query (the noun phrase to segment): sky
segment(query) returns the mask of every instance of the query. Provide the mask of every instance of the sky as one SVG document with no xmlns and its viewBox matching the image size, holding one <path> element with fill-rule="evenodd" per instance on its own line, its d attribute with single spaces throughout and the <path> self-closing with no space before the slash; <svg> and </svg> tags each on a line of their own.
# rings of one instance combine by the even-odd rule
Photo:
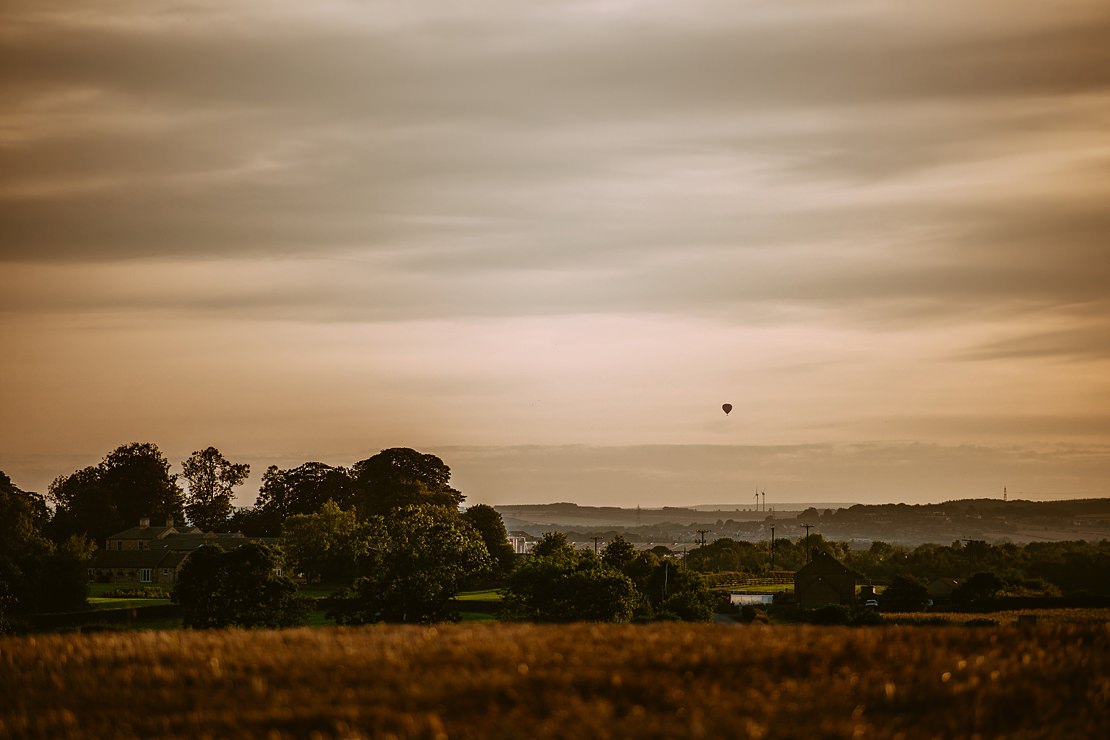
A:
<svg viewBox="0 0 1110 740">
<path fill-rule="evenodd" d="M 7 0 L 0 17 L 0 468 L 25 490 L 38 490 L 130 441 L 155 442 L 174 464 L 210 444 L 254 470 L 238 501 L 252 504 L 263 469 L 315 460 L 345 466 L 392 446 L 441 455 L 470 503 L 572 502 L 632 506 L 748 502 L 757 487 L 773 501 L 921 502 L 970 497 L 1110 497 L 1110 8 L 1101 0 L 787 0 L 375 2 L 260 0 Z"/>
</svg>

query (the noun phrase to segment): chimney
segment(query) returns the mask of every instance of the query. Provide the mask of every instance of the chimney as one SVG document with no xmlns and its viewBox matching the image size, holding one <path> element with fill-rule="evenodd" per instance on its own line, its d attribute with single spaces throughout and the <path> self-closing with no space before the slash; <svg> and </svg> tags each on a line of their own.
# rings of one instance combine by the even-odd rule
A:
<svg viewBox="0 0 1110 740">
<path fill-rule="evenodd" d="M 149 517 L 141 517 L 139 520 L 139 527 L 144 528 L 148 528 L 150 525 L 150 521 Z"/>
</svg>

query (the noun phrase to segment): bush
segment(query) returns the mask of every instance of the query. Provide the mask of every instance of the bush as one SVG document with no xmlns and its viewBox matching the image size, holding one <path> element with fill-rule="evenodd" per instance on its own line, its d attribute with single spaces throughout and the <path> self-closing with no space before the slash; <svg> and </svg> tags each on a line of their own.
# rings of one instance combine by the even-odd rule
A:
<svg viewBox="0 0 1110 740">
<path fill-rule="evenodd" d="M 818 625 L 846 625 L 850 623 L 851 617 L 851 612 L 849 608 L 845 606 L 836 604 L 829 604 L 810 611 L 808 616 L 810 623 Z"/>
<path fill-rule="evenodd" d="M 852 626 L 874 626 L 883 624 L 884 620 L 881 614 L 873 608 L 866 607 L 852 612 L 849 623 Z"/>
<path fill-rule="evenodd" d="M 226 552 L 217 545 L 206 545 L 196 550 L 185 564 L 173 593 L 173 599 L 181 605 L 184 613 L 183 625 L 190 628 L 259 627 L 284 627 L 305 624 L 315 600 L 296 597 L 297 586 L 290 578 L 276 574 L 275 569 L 282 563 L 280 550 L 265 544 L 251 542 Z"/>
<path fill-rule="evenodd" d="M 1000 624 L 998 620 L 990 618 L 975 618 L 963 622 L 963 626 L 974 627 L 996 627 Z"/>
<path fill-rule="evenodd" d="M 769 624 L 769 618 L 765 610 L 759 607 L 751 605 L 743 605 L 740 609 L 740 618 L 742 622 L 750 624 L 752 623 Z"/>
</svg>

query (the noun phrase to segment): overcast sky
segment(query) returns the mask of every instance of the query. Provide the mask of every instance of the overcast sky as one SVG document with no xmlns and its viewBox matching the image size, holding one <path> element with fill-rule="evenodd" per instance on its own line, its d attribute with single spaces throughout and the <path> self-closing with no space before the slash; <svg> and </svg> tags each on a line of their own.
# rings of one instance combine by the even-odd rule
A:
<svg viewBox="0 0 1110 740">
<path fill-rule="evenodd" d="M 757 485 L 774 501 L 921 501 L 1022 492 L 1029 497 L 1110 496 L 1110 7 L 1103 0 L 573 1 L 408 2 L 243 0 L 8 0 L 0 12 L 0 469 L 33 491 L 131 441 L 156 442 L 174 463 L 208 444 L 255 468 L 240 503 L 252 503 L 263 468 L 315 460 L 344 465 L 397 445 L 441 455 L 470 502 L 576 501 L 583 504 L 747 503 Z"/>
</svg>

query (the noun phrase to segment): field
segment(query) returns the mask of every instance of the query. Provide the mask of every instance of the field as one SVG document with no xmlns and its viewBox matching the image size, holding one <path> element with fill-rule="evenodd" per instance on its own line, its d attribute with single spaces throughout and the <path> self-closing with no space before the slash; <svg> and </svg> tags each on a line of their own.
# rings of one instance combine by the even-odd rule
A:
<svg viewBox="0 0 1110 740">
<path fill-rule="evenodd" d="M 687 737 L 1101 737 L 1110 720 L 1110 628 L 1105 624 L 1049 624 L 1033 628 L 891 627 L 860 629 L 801 626 L 751 627 L 681 624 L 540 626 L 469 624 L 433 627 L 308 628 L 284 631 L 177 631 L 51 635 L 0 638 L 0 737 L 55 738 L 126 737 L 376 737 L 453 738 L 522 737 L 550 738 Z"/>
</svg>

